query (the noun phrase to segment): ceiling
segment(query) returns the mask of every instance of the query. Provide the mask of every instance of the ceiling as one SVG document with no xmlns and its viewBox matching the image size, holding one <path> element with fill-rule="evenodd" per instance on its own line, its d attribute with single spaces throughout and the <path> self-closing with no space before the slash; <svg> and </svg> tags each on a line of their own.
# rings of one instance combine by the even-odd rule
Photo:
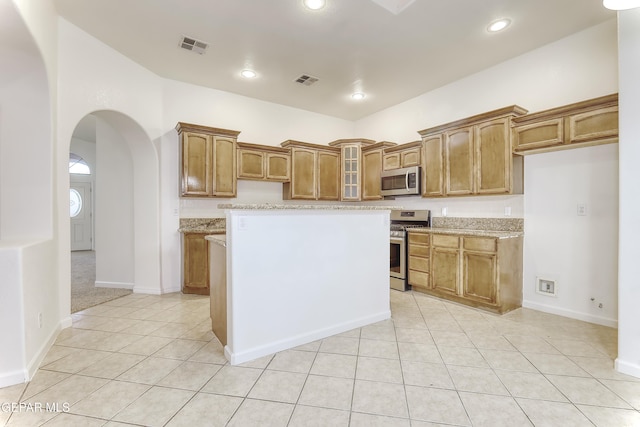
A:
<svg viewBox="0 0 640 427">
<path fill-rule="evenodd" d="M 53 0 L 60 16 L 160 76 L 349 120 L 355 120 L 404 101 L 576 32 L 615 17 L 615 12 L 605 9 L 599 0 L 329 0 L 323 9 L 316 11 L 307 10 L 299 0 Z M 188 36 L 210 44 L 202 56 L 178 47 L 182 36 Z M 487 33 L 486 28 L 490 22 L 503 17 L 511 19 L 512 25 L 500 33 Z M 294 82 L 302 73 L 316 77 L 320 80 L 309 87 Z M 259 75 L 251 80 L 243 79 L 239 73 L 244 68 L 253 68 Z M 366 98 L 357 102 L 349 96 L 356 91 L 365 92 Z M 405 10 L 397 14 L 389 10 L 408 4 Z"/>
</svg>

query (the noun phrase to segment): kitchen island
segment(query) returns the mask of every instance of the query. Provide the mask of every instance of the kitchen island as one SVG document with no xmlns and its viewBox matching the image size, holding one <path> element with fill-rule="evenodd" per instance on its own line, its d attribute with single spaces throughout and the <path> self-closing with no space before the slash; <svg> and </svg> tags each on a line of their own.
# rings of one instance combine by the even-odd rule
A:
<svg viewBox="0 0 640 427">
<path fill-rule="evenodd" d="M 246 205 L 224 204 L 218 206 L 226 212 L 226 241 L 208 237 L 212 243 L 221 246 L 224 241 L 226 260 L 221 261 L 220 251 L 209 259 L 211 263 L 225 262 L 226 267 L 226 332 L 225 355 L 232 365 L 237 364 L 390 318 L 388 261 L 389 253 L 389 221 L 390 207 L 341 205 Z M 212 283 L 212 296 L 221 294 L 213 291 L 220 283 Z M 211 270 L 221 271 L 221 266 L 211 264 Z M 212 301 L 212 311 L 214 304 L 220 306 L 221 301 Z M 213 327 L 214 332 L 220 328 L 218 324 Z"/>
</svg>

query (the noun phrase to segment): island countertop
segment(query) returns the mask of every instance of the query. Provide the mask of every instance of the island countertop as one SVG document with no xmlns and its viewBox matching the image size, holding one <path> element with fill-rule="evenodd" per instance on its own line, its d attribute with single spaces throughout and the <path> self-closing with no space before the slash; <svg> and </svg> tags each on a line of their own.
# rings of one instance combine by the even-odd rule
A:
<svg viewBox="0 0 640 427">
<path fill-rule="evenodd" d="M 361 211 L 372 210 L 395 210 L 402 209 L 402 207 L 394 206 L 384 206 L 374 205 L 370 206 L 356 205 L 321 204 L 309 204 L 305 205 L 295 204 L 219 204 L 218 209 L 239 210 L 357 210 Z"/>
</svg>

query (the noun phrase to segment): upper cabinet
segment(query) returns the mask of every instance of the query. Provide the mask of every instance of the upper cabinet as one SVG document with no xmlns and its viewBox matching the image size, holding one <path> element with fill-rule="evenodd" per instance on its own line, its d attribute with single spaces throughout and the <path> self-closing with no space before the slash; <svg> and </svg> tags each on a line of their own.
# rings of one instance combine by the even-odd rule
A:
<svg viewBox="0 0 640 427">
<path fill-rule="evenodd" d="M 422 164 L 424 168 L 422 179 L 423 197 L 461 196 L 466 195 L 522 193 L 522 159 L 512 154 L 511 136 L 510 132 L 512 119 L 525 114 L 527 111 L 517 106 L 511 106 L 420 131 L 422 138 Z"/>
<path fill-rule="evenodd" d="M 242 142 L 237 142 L 237 175 L 238 179 L 259 180 L 281 182 L 286 182 L 290 180 L 291 160 L 290 150 L 284 148 L 278 147 L 267 146 Z"/>
<path fill-rule="evenodd" d="M 413 166 L 419 166 L 421 163 L 421 148 L 422 144 L 420 140 L 408 143 L 399 145 L 385 149 L 383 161 L 383 169 L 388 170 Z"/>
<path fill-rule="evenodd" d="M 383 166 L 384 150 L 396 146 L 396 143 L 384 141 L 362 148 L 362 182 L 361 200 L 365 201 L 372 200 L 380 200 L 383 198 L 381 194 L 381 173 Z"/>
<path fill-rule="evenodd" d="M 237 137 L 240 132 L 231 130 L 214 128 L 179 122 L 176 127 L 181 143 L 181 195 L 191 197 L 224 197 L 229 198 L 236 197 L 236 145 Z"/>
<path fill-rule="evenodd" d="M 363 165 L 363 150 L 375 143 L 373 140 L 361 139 L 340 139 L 329 143 L 329 146 L 339 148 L 341 153 L 340 182 L 340 199 L 344 201 L 358 201 L 362 200 L 362 184 L 365 179 Z"/>
<path fill-rule="evenodd" d="M 289 140 L 282 143 L 282 147 L 290 149 L 291 155 L 291 180 L 283 185 L 283 199 L 321 200 L 340 200 L 340 149 L 338 148 Z"/>
<path fill-rule="evenodd" d="M 513 119 L 513 145 L 515 154 L 530 154 L 618 142 L 618 94 L 613 94 L 589 100 L 531 114 Z"/>
</svg>

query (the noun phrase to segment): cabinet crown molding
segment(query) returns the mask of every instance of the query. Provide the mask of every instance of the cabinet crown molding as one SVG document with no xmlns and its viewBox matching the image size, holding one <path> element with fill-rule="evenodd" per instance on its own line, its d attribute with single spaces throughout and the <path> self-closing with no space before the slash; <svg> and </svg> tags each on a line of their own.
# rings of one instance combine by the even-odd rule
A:
<svg viewBox="0 0 640 427">
<path fill-rule="evenodd" d="M 422 143 L 421 139 L 418 141 L 414 141 L 398 145 L 393 146 L 385 149 L 385 153 L 390 153 L 394 152 L 401 151 L 408 149 L 421 147 Z"/>
<path fill-rule="evenodd" d="M 341 149 L 337 147 L 333 147 L 326 145 L 316 144 L 299 141 L 293 140 L 287 140 L 283 142 L 282 141 L 281 146 L 286 148 L 289 147 L 298 147 L 335 152 L 339 153 Z"/>
<path fill-rule="evenodd" d="M 175 128 L 178 133 L 185 132 L 196 132 L 209 134 L 214 135 L 223 136 L 236 137 L 242 132 L 233 130 L 218 128 L 210 127 L 201 125 L 193 124 L 182 122 L 178 122 Z"/>
<path fill-rule="evenodd" d="M 513 118 L 511 123 L 519 125 L 551 118 L 561 117 L 570 114 L 578 114 L 584 112 L 602 108 L 618 106 L 618 93 L 612 94 L 583 101 L 528 114 L 523 116 Z"/>
<path fill-rule="evenodd" d="M 419 134 L 423 137 L 434 133 L 438 133 L 448 129 L 462 127 L 490 120 L 509 116 L 516 117 L 524 115 L 529 111 L 517 105 L 513 105 L 511 106 L 505 107 L 458 120 L 430 128 L 418 131 Z"/>
<path fill-rule="evenodd" d="M 288 149 L 276 146 L 270 146 L 264 145 L 237 141 L 237 148 L 248 149 L 263 151 L 283 153 L 288 153 L 291 151 Z"/>
<path fill-rule="evenodd" d="M 349 139 L 339 139 L 331 142 L 330 141 L 328 145 L 333 147 L 335 146 L 339 146 L 345 144 L 359 144 L 363 147 L 368 146 L 375 144 L 375 140 L 366 139 L 362 138 L 353 138 Z"/>
</svg>

